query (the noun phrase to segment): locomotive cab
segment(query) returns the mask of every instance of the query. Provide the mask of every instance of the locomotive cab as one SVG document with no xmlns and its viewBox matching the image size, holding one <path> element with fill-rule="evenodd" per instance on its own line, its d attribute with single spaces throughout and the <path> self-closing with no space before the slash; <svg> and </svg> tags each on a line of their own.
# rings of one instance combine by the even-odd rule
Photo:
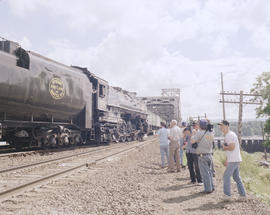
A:
<svg viewBox="0 0 270 215">
<path fill-rule="evenodd" d="M 0 51 L 2 51 L 11 55 L 17 56 L 16 57 L 16 66 L 21 67 L 27 69 L 29 69 L 30 65 L 30 58 L 28 53 L 22 48 L 21 48 L 19 44 L 15 42 L 6 40 L 2 40 L 1 42 L 0 40 Z"/>
</svg>

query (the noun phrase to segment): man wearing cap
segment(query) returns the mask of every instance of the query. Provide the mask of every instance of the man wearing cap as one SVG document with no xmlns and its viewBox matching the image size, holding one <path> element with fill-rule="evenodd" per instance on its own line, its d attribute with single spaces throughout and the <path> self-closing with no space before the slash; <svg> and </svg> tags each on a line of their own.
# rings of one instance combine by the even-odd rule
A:
<svg viewBox="0 0 270 215">
<path fill-rule="evenodd" d="M 238 192 L 240 195 L 239 200 L 243 200 L 246 199 L 246 192 L 239 173 L 240 163 L 242 160 L 240 152 L 240 147 L 239 142 L 237 136 L 234 132 L 230 130 L 229 126 L 229 122 L 225 120 L 218 124 L 220 125 L 220 129 L 224 134 L 225 135 L 223 148 L 226 152 L 227 159 L 225 164 L 227 167 L 224 173 L 223 178 L 223 185 L 224 195 L 223 200 L 226 201 L 230 201 L 231 197 L 230 180 L 230 179 L 232 175 L 234 180 L 237 184 Z"/>
<path fill-rule="evenodd" d="M 203 119 L 199 121 L 199 129 L 193 137 L 191 143 L 193 144 L 197 143 L 196 154 L 198 155 L 198 159 L 199 167 L 204 186 L 204 190 L 200 193 L 207 194 L 212 193 L 214 190 L 213 177 L 213 172 L 211 168 L 213 166 L 212 161 L 213 134 L 207 129 L 208 127 L 208 121 Z"/>
</svg>

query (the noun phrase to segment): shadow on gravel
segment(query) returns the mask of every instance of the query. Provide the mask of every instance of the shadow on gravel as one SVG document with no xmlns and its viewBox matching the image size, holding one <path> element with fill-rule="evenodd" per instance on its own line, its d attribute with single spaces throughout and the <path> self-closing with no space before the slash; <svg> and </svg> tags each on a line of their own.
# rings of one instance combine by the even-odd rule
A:
<svg viewBox="0 0 270 215">
<path fill-rule="evenodd" d="M 175 180 L 180 181 L 186 181 L 191 179 L 188 177 L 184 178 L 178 178 Z"/>
<path fill-rule="evenodd" d="M 156 191 L 166 191 L 164 192 L 173 191 L 178 191 L 185 188 L 191 188 L 197 186 L 193 184 L 184 184 L 182 185 L 175 185 L 168 187 L 160 188 Z"/>
<path fill-rule="evenodd" d="M 204 211 L 216 209 L 223 209 L 227 207 L 225 206 L 232 203 L 230 202 L 223 202 L 215 203 L 209 202 L 209 203 L 201 205 L 200 206 L 196 208 L 192 208 L 184 209 L 184 211 L 192 212 L 197 211 Z"/>
<path fill-rule="evenodd" d="M 160 167 L 146 166 L 139 165 L 139 167 L 146 169 L 155 170 L 164 170 Z"/>
<path fill-rule="evenodd" d="M 174 198 L 170 198 L 163 201 L 163 202 L 168 203 L 182 203 L 182 202 L 197 198 L 202 196 L 202 194 L 198 193 L 193 193 L 193 194 L 186 196 L 181 196 Z"/>
<path fill-rule="evenodd" d="M 168 173 L 166 172 L 146 172 L 143 174 L 152 175 L 164 175 Z"/>
</svg>

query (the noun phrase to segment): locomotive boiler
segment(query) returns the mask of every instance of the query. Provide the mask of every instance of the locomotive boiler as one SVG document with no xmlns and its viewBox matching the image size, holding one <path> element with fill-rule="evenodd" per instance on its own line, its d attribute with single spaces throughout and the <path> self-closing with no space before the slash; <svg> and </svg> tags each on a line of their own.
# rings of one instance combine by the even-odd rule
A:
<svg viewBox="0 0 270 215">
<path fill-rule="evenodd" d="M 20 47 L 18 43 L 6 40 L 0 41 L 0 134 L 3 140 L 16 147 L 31 146 L 38 146 L 45 147 L 50 146 L 73 145 L 81 143 L 97 143 L 125 141 L 140 139 L 147 132 L 148 126 L 147 121 L 148 113 L 145 104 L 138 100 L 134 94 L 116 87 L 109 86 L 108 82 L 98 77 L 85 68 L 74 66 L 67 66 L 53 60 L 40 55 L 31 51 L 27 51 Z"/>
</svg>

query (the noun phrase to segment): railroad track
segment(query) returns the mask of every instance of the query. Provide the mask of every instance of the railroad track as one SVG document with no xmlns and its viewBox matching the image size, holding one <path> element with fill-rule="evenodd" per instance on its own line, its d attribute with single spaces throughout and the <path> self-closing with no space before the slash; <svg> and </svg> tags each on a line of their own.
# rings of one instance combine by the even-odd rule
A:
<svg viewBox="0 0 270 215">
<path fill-rule="evenodd" d="M 12 196 L 16 195 L 40 185 L 45 184 L 54 179 L 60 178 L 73 172 L 107 160 L 119 155 L 120 154 L 126 153 L 139 147 L 141 147 L 154 141 L 156 139 L 151 139 L 144 142 L 141 142 L 129 145 L 123 145 L 112 147 L 109 146 L 101 149 L 92 150 L 87 152 L 77 154 L 72 156 L 68 156 L 60 158 L 45 161 L 39 163 L 32 164 L 32 166 L 28 165 L 23 166 L 11 169 L 1 170 L 0 179 L 0 201 L 4 201 Z M 91 158 L 85 157 L 87 155 L 91 155 Z M 33 168 L 35 167 L 43 167 L 41 168 Z M 13 174 L 6 174 L 13 172 Z"/>
<path fill-rule="evenodd" d="M 1 145 L 0 143 L 0 154 L 4 153 L 8 153 L 14 151 L 16 150 L 9 145 Z"/>
<path fill-rule="evenodd" d="M 28 155 L 36 153 L 43 153 L 60 152 L 69 151 L 75 149 L 92 148 L 97 146 L 89 145 L 81 145 L 81 146 L 63 147 L 59 148 L 45 149 L 26 149 L 22 151 L 16 151 L 16 149 L 14 148 L 10 148 L 9 151 L 1 150 L 0 148 L 0 158 L 8 157 L 12 157 Z"/>
</svg>

